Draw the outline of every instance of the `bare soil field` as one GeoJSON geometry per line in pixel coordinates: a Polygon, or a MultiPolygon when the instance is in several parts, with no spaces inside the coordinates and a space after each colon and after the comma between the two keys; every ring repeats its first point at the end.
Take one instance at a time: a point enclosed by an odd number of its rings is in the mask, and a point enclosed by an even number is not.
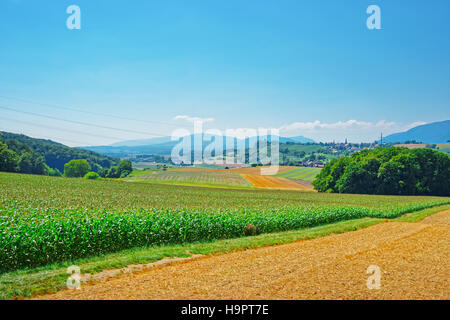
{"type": "MultiPolygon", "coordinates": [[[[260,175],[261,173],[261,168],[270,168],[267,166],[263,166],[261,167],[249,167],[241,168],[219,169],[213,169],[191,168],[182,168],[170,169],[167,171],[205,171],[226,172],[230,172],[242,174],[253,174],[260,175]]],[[[280,166],[279,169],[278,173],[280,173],[293,169],[297,168],[299,167],[289,166],[280,166]]]]}
{"type": "MultiPolygon", "coordinates": [[[[420,143],[418,144],[397,144],[394,146],[399,147],[403,147],[411,149],[424,148],[426,148],[427,145],[431,145],[434,143],[420,143]]],[[[436,143],[436,145],[440,148],[450,148],[450,143],[436,143]]]]}
{"type": "Polygon", "coordinates": [[[37,299],[270,299],[450,299],[450,209],[425,219],[420,223],[392,222],[381,223],[365,229],[282,245],[200,258],[170,265],[153,268],[139,273],[123,275],[109,280],[83,286],[80,290],[65,290],[55,294],[37,297],[37,299]],[[369,276],[366,271],[370,265],[377,265],[381,270],[381,289],[368,289],[366,284],[369,276]]]}
{"type": "Polygon", "coordinates": [[[404,147],[410,149],[425,148],[426,146],[426,144],[397,144],[394,146],[399,147],[404,147]]]}
{"type": "MultiPolygon", "coordinates": [[[[300,190],[308,191],[313,190],[312,184],[302,180],[295,181],[287,178],[264,175],[261,175],[261,168],[270,168],[266,166],[264,167],[236,168],[230,169],[212,169],[190,168],[184,168],[170,169],[161,175],[168,175],[172,172],[198,173],[198,174],[210,172],[211,173],[233,173],[241,176],[256,188],[271,189],[300,190]]],[[[285,166],[280,166],[278,173],[282,173],[299,167],[285,166]]]]}
{"type": "MultiPolygon", "coordinates": [[[[261,168],[271,168],[267,166],[263,166],[261,167],[253,167],[245,168],[229,169],[229,171],[230,171],[242,174],[252,174],[261,175],[261,168]]],[[[288,166],[279,166],[278,171],[278,173],[280,173],[293,169],[298,167],[288,166]]]]}
{"type": "Polygon", "coordinates": [[[253,186],[257,188],[272,189],[278,189],[297,190],[301,190],[305,191],[312,190],[312,188],[288,179],[279,177],[269,176],[265,176],[253,174],[242,174],[240,175],[250,182],[253,186]]]}
{"type": "Polygon", "coordinates": [[[290,179],[292,180],[299,184],[300,184],[312,190],[313,188],[314,190],[314,187],[311,181],[302,180],[296,179],[290,179]]]}

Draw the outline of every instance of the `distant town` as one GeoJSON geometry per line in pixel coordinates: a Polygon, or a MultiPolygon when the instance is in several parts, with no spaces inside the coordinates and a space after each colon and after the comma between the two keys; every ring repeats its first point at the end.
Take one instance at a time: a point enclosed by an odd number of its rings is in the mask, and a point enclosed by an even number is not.
{"type": "MultiPolygon", "coordinates": [[[[297,143],[289,142],[280,144],[280,165],[323,168],[327,163],[333,159],[351,155],[356,152],[384,147],[405,147],[410,149],[419,148],[429,148],[446,153],[450,153],[450,143],[423,143],[413,140],[401,144],[395,143],[381,143],[381,141],[376,141],[372,143],[351,143],[346,140],[343,142],[309,143],[297,143]]],[[[159,168],[163,165],[174,166],[169,155],[162,155],[145,154],[141,155],[131,155],[122,158],[132,162],[134,167],[143,169],[152,168],[159,168]]],[[[222,166],[233,167],[242,167],[242,164],[230,163],[226,163],[222,166]]],[[[194,167],[200,165],[183,165],[179,167],[194,167]]],[[[248,166],[253,165],[249,163],[248,166]]]]}

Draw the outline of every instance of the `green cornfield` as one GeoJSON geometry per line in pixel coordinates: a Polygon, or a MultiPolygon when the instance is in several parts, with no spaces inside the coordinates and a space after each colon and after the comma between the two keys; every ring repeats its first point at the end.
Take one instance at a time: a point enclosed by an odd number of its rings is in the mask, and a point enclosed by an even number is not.
{"type": "Polygon", "coordinates": [[[163,185],[144,183],[131,183],[116,181],[98,181],[0,173],[0,272],[40,266],[56,262],[66,261],[113,252],[134,247],[151,246],[231,238],[244,236],[245,227],[250,224],[254,225],[259,233],[265,233],[311,227],[343,220],[365,217],[393,218],[403,214],[433,206],[450,203],[450,198],[321,194],[309,192],[266,190],[242,190],[163,185]]]}

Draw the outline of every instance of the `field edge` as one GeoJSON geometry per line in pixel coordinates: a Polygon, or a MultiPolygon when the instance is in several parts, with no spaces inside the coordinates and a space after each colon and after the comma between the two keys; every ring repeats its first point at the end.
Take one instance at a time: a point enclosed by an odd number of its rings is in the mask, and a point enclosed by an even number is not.
{"type": "Polygon", "coordinates": [[[83,273],[95,274],[106,270],[123,268],[132,265],[156,262],[166,258],[188,257],[199,254],[203,255],[222,254],[237,251],[284,244],[321,237],[328,235],[353,231],[364,228],[386,221],[416,222],[436,213],[450,209],[450,205],[441,205],[406,214],[398,218],[392,220],[365,217],[360,219],[348,220],[304,229],[264,234],[256,236],[186,244],[156,247],[135,248],[101,256],[82,259],[75,261],[54,264],[29,270],[24,269],[11,272],[0,275],[0,299],[19,299],[58,291],[64,289],[68,276],[66,272],[68,266],[75,265],[80,267],[83,273]]]}

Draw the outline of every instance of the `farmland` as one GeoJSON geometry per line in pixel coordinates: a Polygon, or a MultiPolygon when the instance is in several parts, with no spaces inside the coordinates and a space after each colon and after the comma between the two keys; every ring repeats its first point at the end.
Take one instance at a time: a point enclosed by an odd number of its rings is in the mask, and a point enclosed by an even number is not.
{"type": "Polygon", "coordinates": [[[255,187],[259,188],[268,189],[278,189],[297,190],[301,190],[305,191],[307,190],[312,191],[312,189],[308,187],[288,179],[284,178],[269,176],[250,174],[242,174],[243,177],[252,183],[255,187]]]}
{"type": "Polygon", "coordinates": [[[171,170],[167,171],[155,170],[150,170],[148,171],[141,172],[137,175],[135,175],[128,180],[131,181],[152,182],[165,183],[182,184],[201,185],[219,186],[248,187],[252,185],[237,173],[203,170],[171,170]]]}
{"type": "Polygon", "coordinates": [[[400,147],[405,147],[409,149],[415,149],[422,148],[433,147],[433,149],[437,150],[444,153],[450,153],[450,143],[438,143],[434,144],[418,143],[414,144],[410,143],[412,144],[397,144],[393,146],[400,147]]]}
{"type": "Polygon", "coordinates": [[[319,173],[321,169],[320,168],[308,167],[299,167],[301,168],[297,168],[282,172],[276,175],[277,177],[281,177],[291,179],[300,180],[313,181],[314,179],[319,173]]]}
{"type": "MultiPolygon", "coordinates": [[[[54,294],[37,297],[44,300],[113,299],[231,299],[265,300],[284,299],[335,299],[339,300],[354,299],[433,299],[448,300],[450,296],[448,281],[450,253],[450,210],[444,211],[441,207],[428,209],[423,211],[441,211],[416,223],[405,223],[395,219],[388,222],[375,223],[371,218],[365,227],[354,232],[336,233],[310,239],[302,237],[304,241],[290,241],[286,244],[271,246],[263,246],[250,250],[233,250],[227,253],[205,257],[193,257],[187,261],[158,268],[149,268],[141,269],[131,276],[120,276],[108,281],[97,281],[81,290],[64,290],[54,294]],[[374,262],[382,268],[383,274],[381,290],[367,290],[366,281],[366,268],[374,262]]],[[[298,232],[306,232],[334,226],[328,225],[309,229],[279,233],[283,236],[298,232]]],[[[250,237],[255,239],[276,236],[275,234],[250,237]]],[[[249,237],[242,239],[234,239],[226,242],[249,241],[249,237]]],[[[345,221],[333,225],[352,223],[345,221]]]]}
{"type": "Polygon", "coordinates": [[[130,248],[148,246],[183,243],[240,237],[246,235],[246,227],[251,223],[254,227],[253,233],[267,233],[305,228],[339,221],[365,217],[392,218],[402,214],[441,204],[450,204],[450,198],[430,197],[406,197],[324,194],[297,191],[249,190],[192,187],[145,183],[131,183],[116,181],[94,181],[14,174],[0,173],[0,272],[45,265],[51,263],[104,254],[130,248]]]}

